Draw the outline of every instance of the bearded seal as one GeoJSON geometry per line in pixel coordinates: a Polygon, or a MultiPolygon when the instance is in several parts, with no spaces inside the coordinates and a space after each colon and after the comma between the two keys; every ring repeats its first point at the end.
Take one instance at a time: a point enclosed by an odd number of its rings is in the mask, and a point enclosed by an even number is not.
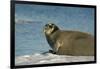
{"type": "Polygon", "coordinates": [[[65,55],[80,56],[93,56],[94,54],[94,37],[91,35],[87,33],[78,31],[70,31],[60,30],[55,24],[51,23],[47,24],[44,26],[44,31],[46,38],[46,39],[48,43],[52,49],[52,50],[49,51],[58,55],[65,55]]]}

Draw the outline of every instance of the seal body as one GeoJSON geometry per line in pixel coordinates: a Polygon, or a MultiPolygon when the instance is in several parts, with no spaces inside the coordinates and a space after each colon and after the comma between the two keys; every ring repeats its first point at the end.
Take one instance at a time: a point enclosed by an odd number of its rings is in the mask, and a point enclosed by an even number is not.
{"type": "Polygon", "coordinates": [[[61,30],[54,24],[46,24],[44,30],[46,37],[48,43],[52,49],[53,52],[59,55],[65,55],[80,56],[93,56],[94,54],[94,37],[91,35],[90,34],[77,31],[65,31],[61,30]]]}

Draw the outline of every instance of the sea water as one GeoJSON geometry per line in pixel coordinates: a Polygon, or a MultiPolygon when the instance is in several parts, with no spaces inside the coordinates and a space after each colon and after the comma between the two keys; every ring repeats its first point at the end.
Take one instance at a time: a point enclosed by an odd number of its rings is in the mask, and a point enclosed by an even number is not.
{"type": "Polygon", "coordinates": [[[47,49],[51,49],[50,48],[46,41],[43,31],[43,27],[41,23],[15,23],[15,56],[20,56],[30,54],[37,53],[41,53],[49,50],[47,49]]]}

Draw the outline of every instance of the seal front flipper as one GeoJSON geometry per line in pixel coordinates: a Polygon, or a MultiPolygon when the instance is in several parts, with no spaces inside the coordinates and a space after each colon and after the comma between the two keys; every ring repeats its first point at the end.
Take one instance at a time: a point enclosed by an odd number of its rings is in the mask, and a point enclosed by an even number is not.
{"type": "Polygon", "coordinates": [[[55,54],[57,53],[52,50],[49,50],[49,53],[55,54]]]}
{"type": "Polygon", "coordinates": [[[51,54],[55,54],[57,53],[52,50],[48,50],[50,51],[43,52],[42,54],[53,53],[51,54]]]}
{"type": "Polygon", "coordinates": [[[42,54],[46,54],[50,52],[48,51],[46,52],[40,53],[42,54]]]}

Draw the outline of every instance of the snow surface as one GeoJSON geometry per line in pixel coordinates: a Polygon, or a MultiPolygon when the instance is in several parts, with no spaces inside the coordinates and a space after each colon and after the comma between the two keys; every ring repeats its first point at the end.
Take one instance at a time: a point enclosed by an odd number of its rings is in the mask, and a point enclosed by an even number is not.
{"type": "Polygon", "coordinates": [[[15,58],[15,65],[30,65],[35,64],[33,65],[38,64],[44,64],[57,63],[63,63],[76,62],[89,61],[94,61],[94,56],[73,56],[61,55],[57,55],[49,53],[43,54],[41,54],[37,53],[32,55],[28,55],[20,56],[15,58]]]}

